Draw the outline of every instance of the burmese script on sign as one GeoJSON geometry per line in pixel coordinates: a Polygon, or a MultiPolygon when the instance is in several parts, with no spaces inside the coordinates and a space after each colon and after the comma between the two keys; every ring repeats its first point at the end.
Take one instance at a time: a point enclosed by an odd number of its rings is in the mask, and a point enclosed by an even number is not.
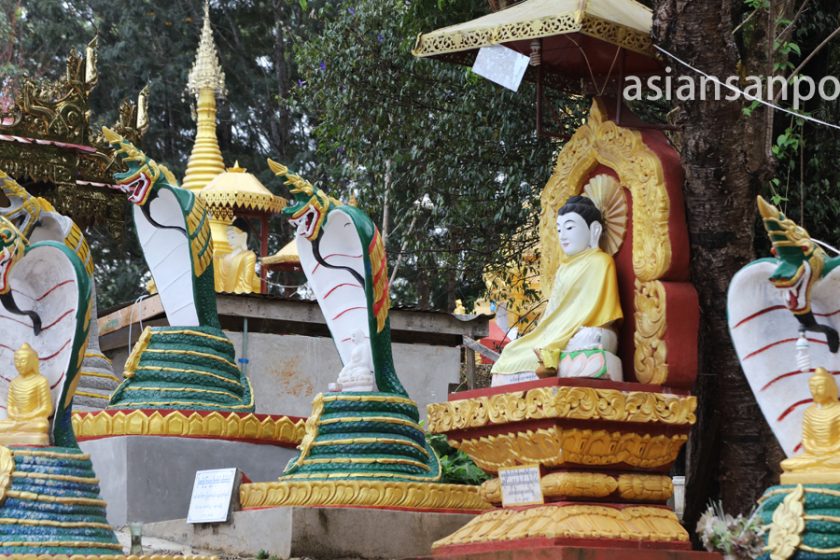
{"type": "Polygon", "coordinates": [[[540,483],[540,471],[538,465],[523,466],[503,468],[499,468],[499,476],[501,484],[502,502],[503,507],[528,505],[545,503],[540,483]]]}
{"type": "Polygon", "coordinates": [[[236,477],[236,468],[229,468],[225,469],[218,469],[197,471],[196,475],[187,519],[187,523],[214,523],[227,521],[231,503],[232,493],[236,477]]]}

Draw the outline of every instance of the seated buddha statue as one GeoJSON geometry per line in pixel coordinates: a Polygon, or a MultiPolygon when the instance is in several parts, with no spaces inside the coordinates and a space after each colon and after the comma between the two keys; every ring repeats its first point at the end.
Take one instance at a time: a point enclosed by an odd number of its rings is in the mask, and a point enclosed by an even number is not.
{"type": "Polygon", "coordinates": [[[838,389],[833,377],[825,368],[817,367],[809,381],[809,388],[814,401],[804,412],[802,423],[802,446],[804,451],[799,455],[788,458],[780,463],[784,472],[781,476],[782,484],[807,482],[818,483],[840,483],[840,401],[838,401],[838,389]]]}
{"type": "Polygon", "coordinates": [[[260,278],[256,275],[255,268],[257,259],[255,253],[247,248],[248,226],[245,220],[238,218],[225,228],[226,236],[231,249],[228,253],[218,255],[215,259],[215,289],[220,292],[235,293],[259,293],[261,289],[260,278]]]}
{"type": "Polygon", "coordinates": [[[24,343],[15,353],[14,362],[19,375],[12,380],[8,388],[7,418],[0,421],[0,445],[20,444],[25,445],[49,445],[49,416],[54,412],[48,380],[40,373],[38,356],[29,344],[24,343]]]}
{"type": "Polygon", "coordinates": [[[370,347],[363,331],[357,330],[351,336],[351,340],[354,345],[349,362],[342,368],[337,380],[337,388],[341,391],[375,391],[374,371],[370,347]]]}
{"type": "Polygon", "coordinates": [[[537,374],[556,374],[561,355],[565,351],[598,348],[614,353],[617,349],[617,337],[611,327],[622,318],[614,260],[598,246],[603,229],[601,213],[591,199],[583,196],[573,196],[559,209],[556,221],[560,244],[567,258],[558,268],[545,310],[536,328],[506,346],[492,369],[494,386],[537,378],[537,374]]]}

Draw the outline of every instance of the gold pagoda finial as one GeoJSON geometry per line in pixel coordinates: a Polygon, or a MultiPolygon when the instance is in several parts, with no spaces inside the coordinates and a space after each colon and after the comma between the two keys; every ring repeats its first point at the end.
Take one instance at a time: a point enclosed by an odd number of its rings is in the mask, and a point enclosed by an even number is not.
{"type": "Polygon", "coordinates": [[[205,0],[204,9],[204,18],[199,45],[195,61],[188,77],[188,90],[194,95],[198,95],[203,88],[211,88],[218,96],[225,96],[225,77],[220,64],[217,49],[213,37],[209,15],[209,0],[205,0]]]}
{"type": "Polygon", "coordinates": [[[209,1],[205,0],[203,24],[196,61],[189,75],[188,90],[197,97],[197,130],[195,143],[189,158],[182,186],[190,191],[197,191],[205,187],[218,175],[224,172],[225,168],[216,133],[216,95],[224,95],[224,74],[221,69],[209,19],[209,1]]]}

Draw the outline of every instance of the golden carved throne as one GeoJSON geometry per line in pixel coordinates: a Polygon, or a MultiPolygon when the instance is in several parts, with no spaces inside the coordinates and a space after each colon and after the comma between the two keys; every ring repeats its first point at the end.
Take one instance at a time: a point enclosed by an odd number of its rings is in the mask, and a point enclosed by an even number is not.
{"type": "MultiPolygon", "coordinates": [[[[544,505],[510,504],[479,516],[458,531],[434,544],[433,555],[442,557],[503,549],[574,546],[690,550],[688,535],[666,503],[673,493],[670,471],[695,421],[696,399],[688,393],[697,372],[698,297],[689,279],[689,247],[682,193],[683,173],[678,155],[660,130],[615,124],[603,100],[594,101],[587,123],[580,127],[558,155],[553,173],[542,194],[540,224],[541,248],[541,288],[548,298],[558,266],[564,258],[556,231],[556,212],[571,195],[586,194],[601,206],[606,234],[602,239],[602,248],[614,254],[624,319],[618,329],[624,383],[586,378],[551,378],[451,394],[448,401],[428,406],[428,431],[445,434],[449,443],[467,453],[479,467],[494,476],[503,468],[538,465],[544,505]]],[[[482,484],[482,495],[495,506],[503,503],[499,477],[482,484]]]]}
{"type": "Polygon", "coordinates": [[[626,225],[612,228],[606,224],[602,244],[604,249],[614,253],[624,320],[619,330],[619,355],[622,361],[625,381],[690,389],[697,373],[697,338],[699,326],[699,305],[695,289],[689,281],[689,245],[682,193],[683,173],[678,154],[661,131],[619,127],[609,116],[604,101],[595,100],[587,123],[580,127],[558,155],[553,172],[541,195],[540,233],[541,261],[541,288],[548,299],[557,267],[565,257],[559,244],[556,228],[556,213],[570,196],[588,193],[591,179],[614,181],[620,186],[626,200],[627,213],[626,225]]]}

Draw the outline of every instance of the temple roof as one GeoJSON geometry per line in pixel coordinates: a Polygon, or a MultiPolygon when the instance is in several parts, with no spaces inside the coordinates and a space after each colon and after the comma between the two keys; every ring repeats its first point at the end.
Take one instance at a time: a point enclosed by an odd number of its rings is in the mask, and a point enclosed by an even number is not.
{"type": "Polygon", "coordinates": [[[254,213],[275,214],[280,212],[286,205],[286,200],[272,193],[252,174],[237,164],[218,175],[205,187],[199,191],[199,195],[207,204],[211,212],[218,218],[231,218],[239,211],[254,213]]]}
{"type": "Polygon", "coordinates": [[[543,38],[560,34],[579,32],[643,54],[652,54],[650,35],[652,20],[652,11],[645,6],[632,0],[527,0],[503,10],[463,23],[443,28],[418,36],[413,53],[417,57],[424,57],[475,49],[486,46],[520,40],[543,38]]]}
{"type": "Polygon", "coordinates": [[[205,0],[203,25],[199,45],[194,64],[189,73],[187,89],[195,96],[200,90],[206,88],[213,89],[217,95],[223,96],[225,92],[225,77],[220,64],[217,49],[213,37],[209,15],[209,1],[205,0]]]}

